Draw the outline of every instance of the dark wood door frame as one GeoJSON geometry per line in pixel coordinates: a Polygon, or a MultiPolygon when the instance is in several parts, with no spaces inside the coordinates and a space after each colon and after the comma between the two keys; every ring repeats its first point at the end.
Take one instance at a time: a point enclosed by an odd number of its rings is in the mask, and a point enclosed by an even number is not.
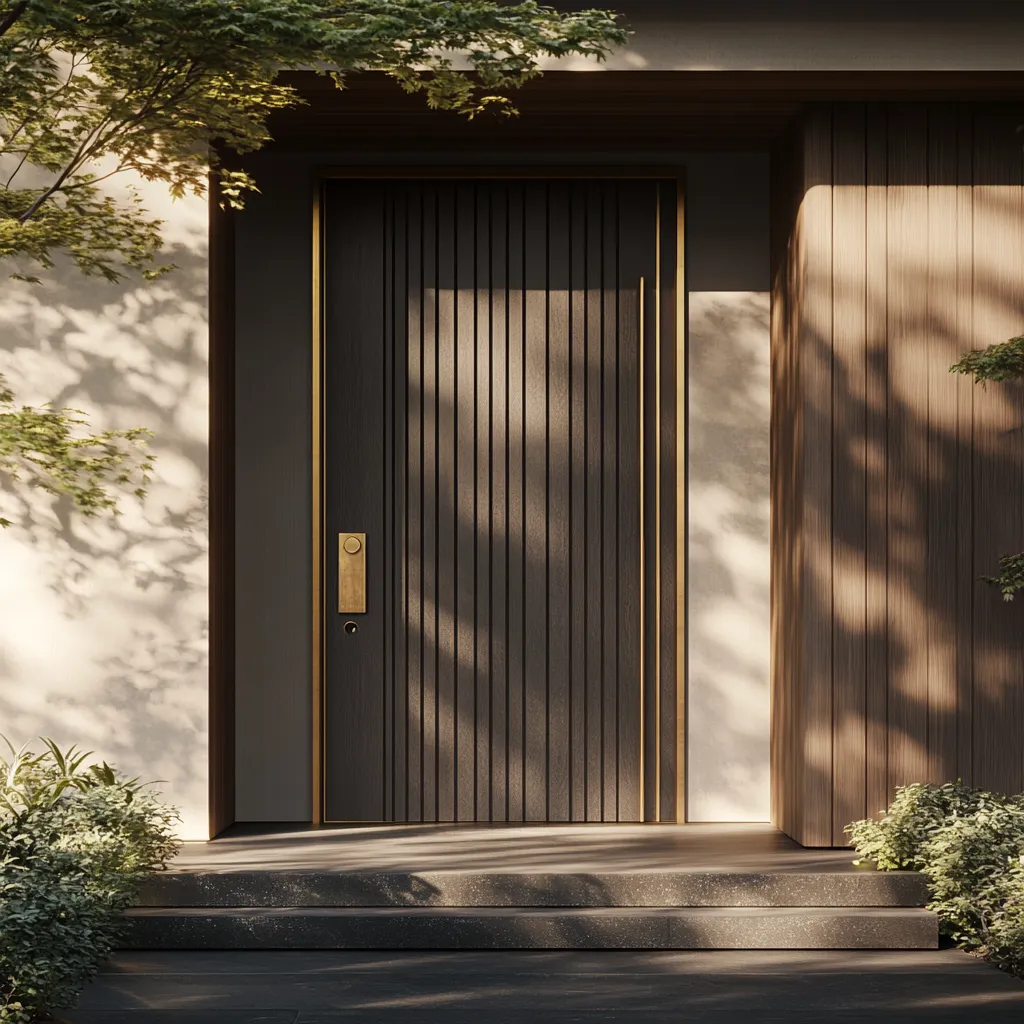
{"type": "Polygon", "coordinates": [[[313,753],[311,778],[314,825],[323,823],[324,688],[325,654],[324,634],[326,562],[323,468],[324,464],[323,297],[320,278],[324,257],[322,191],[327,179],[497,179],[557,178],[654,179],[675,183],[673,209],[659,208],[659,239],[670,231],[676,242],[673,266],[662,268],[660,287],[646,297],[645,314],[654,322],[656,367],[646,375],[645,420],[654,437],[647,439],[657,463],[644,499],[644,519],[654,527],[647,532],[656,539],[646,554],[643,592],[654,608],[650,620],[657,635],[644,641],[643,654],[644,693],[643,728],[656,736],[643,776],[643,821],[685,821],[683,734],[685,726],[685,651],[683,621],[685,606],[685,289],[683,276],[685,184],[679,168],[627,168],[605,165],[514,168],[421,166],[420,167],[336,167],[317,169],[312,180],[313,315],[312,434],[313,469],[312,660],[313,753]],[[672,765],[672,771],[662,771],[662,764],[672,765]]]}
{"type": "Polygon", "coordinates": [[[235,618],[234,614],[235,542],[234,420],[235,280],[234,222],[230,209],[221,207],[219,187],[215,176],[209,181],[209,390],[209,535],[210,557],[209,600],[209,657],[208,724],[209,746],[208,788],[209,835],[213,838],[235,822],[235,618]]]}

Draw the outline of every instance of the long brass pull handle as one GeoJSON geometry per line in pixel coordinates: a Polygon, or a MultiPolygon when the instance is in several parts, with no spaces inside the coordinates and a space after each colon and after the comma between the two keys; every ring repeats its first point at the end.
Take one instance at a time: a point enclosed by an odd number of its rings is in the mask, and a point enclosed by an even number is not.
{"type": "Polygon", "coordinates": [[[366,612],[366,533],[338,533],[338,613],[357,614],[366,612]]]}
{"type": "Polygon", "coordinates": [[[645,404],[644,400],[645,384],[645,362],[644,358],[645,342],[645,279],[641,275],[638,286],[638,425],[639,443],[638,447],[639,491],[639,605],[640,631],[639,700],[640,759],[639,770],[639,796],[640,818],[644,821],[646,742],[645,714],[646,700],[645,688],[646,634],[646,610],[645,591],[646,587],[645,512],[644,492],[646,475],[645,458],[645,404]]]}

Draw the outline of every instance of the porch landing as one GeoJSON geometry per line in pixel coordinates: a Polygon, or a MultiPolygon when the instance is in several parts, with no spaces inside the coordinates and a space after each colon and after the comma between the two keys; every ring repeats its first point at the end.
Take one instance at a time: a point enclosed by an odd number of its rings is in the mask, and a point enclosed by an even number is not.
{"type": "Polygon", "coordinates": [[[472,949],[933,948],[938,944],[936,919],[922,908],[927,895],[922,877],[912,873],[881,873],[854,869],[850,850],[805,850],[768,825],[482,827],[461,825],[303,829],[240,828],[213,842],[187,845],[168,872],[155,878],[132,913],[131,948],[139,949],[472,949]]]}
{"type": "Polygon", "coordinates": [[[378,871],[465,871],[488,872],[601,871],[759,870],[852,872],[852,850],[804,848],[767,823],[726,824],[648,825],[505,825],[445,824],[309,828],[304,826],[240,825],[214,841],[186,843],[172,867],[174,871],[213,871],[264,870],[357,872],[378,871]]]}

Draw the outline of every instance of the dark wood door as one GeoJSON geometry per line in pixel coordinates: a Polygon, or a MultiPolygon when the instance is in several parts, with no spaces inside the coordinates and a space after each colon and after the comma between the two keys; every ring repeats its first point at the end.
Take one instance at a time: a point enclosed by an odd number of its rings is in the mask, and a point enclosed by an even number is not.
{"type": "Polygon", "coordinates": [[[664,213],[666,184],[652,181],[482,180],[394,181],[331,180],[323,192],[323,541],[325,578],[323,748],[324,820],[335,821],[634,821],[652,818],[662,757],[674,765],[674,748],[659,755],[660,710],[670,692],[653,687],[663,660],[653,647],[660,586],[649,553],[656,534],[655,487],[641,450],[656,432],[655,328],[641,326],[657,319],[656,283],[661,264],[674,268],[675,195],[664,213]],[[337,545],[340,532],[366,533],[366,614],[337,614],[337,545]]]}

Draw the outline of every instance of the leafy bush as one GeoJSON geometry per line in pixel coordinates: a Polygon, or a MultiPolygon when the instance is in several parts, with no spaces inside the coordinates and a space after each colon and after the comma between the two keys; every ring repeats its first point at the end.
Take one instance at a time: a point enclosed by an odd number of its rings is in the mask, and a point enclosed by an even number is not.
{"type": "Polygon", "coordinates": [[[109,764],[87,764],[89,755],[73,749],[64,751],[48,740],[43,754],[11,751],[10,759],[0,758],[0,1023],[27,1024],[49,1010],[72,1007],[81,988],[114,949],[122,933],[123,915],[148,871],[164,866],[178,846],[171,832],[177,815],[137,781],[123,778],[109,764]]]}
{"type": "Polygon", "coordinates": [[[975,349],[961,357],[959,361],[950,367],[950,372],[972,376],[984,386],[988,381],[1005,382],[1024,378],[1024,336],[1019,336],[1002,343],[991,345],[984,349],[975,349]]]}
{"type": "Polygon", "coordinates": [[[1014,973],[1024,974],[1024,796],[1009,797],[969,788],[958,782],[944,785],[916,784],[900,788],[884,818],[854,822],[845,829],[862,860],[888,870],[920,870],[928,879],[931,892],[929,907],[939,915],[942,932],[964,947],[979,953],[1014,973]]]}
{"type": "Polygon", "coordinates": [[[1017,591],[1024,589],[1024,551],[1013,555],[1006,555],[999,558],[999,575],[991,577],[987,576],[981,578],[986,582],[998,587],[1005,601],[1012,601],[1017,591]]]}
{"type": "MultiPolygon", "coordinates": [[[[985,387],[988,381],[1004,383],[1024,380],[1024,336],[1017,336],[1005,342],[974,350],[966,354],[955,364],[950,367],[950,372],[973,376],[975,381],[985,387]]],[[[1024,552],[1002,556],[999,561],[999,571],[997,575],[980,577],[986,582],[998,588],[1005,601],[1013,601],[1016,593],[1024,588],[1024,552]]]]}

